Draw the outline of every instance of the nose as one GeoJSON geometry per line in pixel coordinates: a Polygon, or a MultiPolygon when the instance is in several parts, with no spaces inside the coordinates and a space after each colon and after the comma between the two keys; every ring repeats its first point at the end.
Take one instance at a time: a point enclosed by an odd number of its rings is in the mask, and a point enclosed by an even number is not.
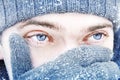
{"type": "Polygon", "coordinates": [[[66,40],[65,47],[66,52],[67,50],[71,50],[71,49],[79,47],[80,45],[77,41],[73,40],[68,40],[67,42],[66,40]]]}

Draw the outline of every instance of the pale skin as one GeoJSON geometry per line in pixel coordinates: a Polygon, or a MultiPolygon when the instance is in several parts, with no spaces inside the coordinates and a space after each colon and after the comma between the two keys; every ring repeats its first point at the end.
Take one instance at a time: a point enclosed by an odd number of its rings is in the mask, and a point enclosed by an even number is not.
{"type": "Polygon", "coordinates": [[[2,56],[2,54],[0,56],[1,59],[4,59],[2,58],[4,56],[6,59],[10,60],[10,50],[8,44],[9,37],[12,33],[16,33],[23,37],[27,42],[30,48],[32,64],[34,68],[39,66],[50,61],[54,60],[59,56],[64,53],[64,52],[73,48],[80,47],[78,46],[86,44],[89,45],[99,45],[110,49],[113,50],[113,27],[112,22],[102,17],[97,16],[93,15],[76,13],[66,13],[62,14],[51,14],[40,16],[38,16],[23,22],[21,22],[5,30],[2,35],[2,43],[1,48],[0,46],[1,51],[4,55],[2,56]]]}

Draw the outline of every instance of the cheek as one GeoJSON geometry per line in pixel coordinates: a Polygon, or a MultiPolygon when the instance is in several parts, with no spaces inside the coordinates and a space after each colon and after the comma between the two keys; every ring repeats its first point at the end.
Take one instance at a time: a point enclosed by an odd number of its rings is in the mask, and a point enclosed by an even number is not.
{"type": "Polygon", "coordinates": [[[109,37],[104,41],[102,45],[105,47],[106,47],[113,51],[114,39],[114,34],[112,29],[111,31],[107,32],[109,33],[109,37]]]}
{"type": "MultiPolygon", "coordinates": [[[[101,46],[103,46],[110,49],[112,52],[113,50],[114,41],[113,43],[113,37],[111,37],[107,40],[105,41],[107,42],[103,42],[105,43],[101,46]]],[[[113,54],[111,54],[110,56],[112,59],[113,55],[113,54]]]]}
{"type": "Polygon", "coordinates": [[[113,41],[113,37],[109,37],[103,44],[103,46],[108,48],[112,50],[113,52],[113,43],[114,45],[113,41]]]}
{"type": "Polygon", "coordinates": [[[31,55],[32,63],[34,68],[46,63],[50,61],[53,61],[54,60],[65,51],[65,47],[63,43],[60,44],[48,45],[47,45],[43,47],[39,47],[35,48],[37,47],[31,47],[33,46],[30,47],[31,55]]]}

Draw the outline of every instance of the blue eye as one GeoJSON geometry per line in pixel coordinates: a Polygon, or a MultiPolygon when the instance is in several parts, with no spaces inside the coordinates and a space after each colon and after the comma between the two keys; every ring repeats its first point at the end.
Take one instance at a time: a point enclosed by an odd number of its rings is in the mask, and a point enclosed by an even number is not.
{"type": "Polygon", "coordinates": [[[101,33],[96,33],[98,34],[93,34],[93,38],[97,40],[100,40],[102,38],[103,34],[101,33]]]}
{"type": "Polygon", "coordinates": [[[39,41],[45,41],[47,37],[45,34],[37,34],[36,37],[39,41]]]}

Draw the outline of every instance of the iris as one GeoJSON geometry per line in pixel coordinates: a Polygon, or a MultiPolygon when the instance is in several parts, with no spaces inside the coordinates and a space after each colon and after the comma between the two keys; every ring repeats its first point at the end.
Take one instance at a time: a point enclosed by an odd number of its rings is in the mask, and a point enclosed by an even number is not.
{"type": "Polygon", "coordinates": [[[45,41],[47,37],[45,34],[37,34],[36,36],[39,41],[45,41]]]}
{"type": "Polygon", "coordinates": [[[99,40],[101,39],[103,34],[101,33],[96,33],[98,34],[94,34],[93,37],[94,39],[99,40]]]}

